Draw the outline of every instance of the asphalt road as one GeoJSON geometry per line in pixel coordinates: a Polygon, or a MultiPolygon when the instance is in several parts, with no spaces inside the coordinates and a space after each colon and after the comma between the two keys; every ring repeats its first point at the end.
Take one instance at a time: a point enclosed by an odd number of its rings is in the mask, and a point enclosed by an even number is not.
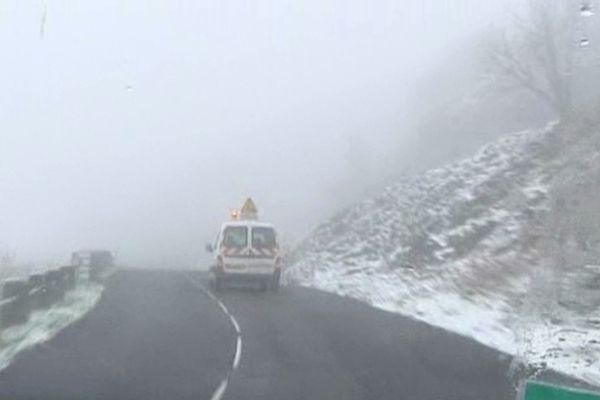
{"type": "Polygon", "coordinates": [[[345,399],[405,399],[424,400],[513,399],[516,395],[508,374],[509,358],[470,340],[404,317],[376,310],[356,301],[304,288],[283,288],[279,294],[252,290],[227,290],[218,296],[226,308],[202,291],[198,283],[206,283],[206,277],[197,273],[190,277],[180,272],[154,271],[123,271],[112,277],[97,307],[81,320],[64,330],[44,345],[22,353],[11,366],[0,373],[0,399],[50,399],[54,400],[89,399],[170,399],[211,399],[224,380],[228,383],[221,393],[224,399],[345,399]],[[239,366],[233,370],[236,348],[240,346],[239,366]],[[237,344],[236,322],[239,326],[241,344],[237,344]]]}

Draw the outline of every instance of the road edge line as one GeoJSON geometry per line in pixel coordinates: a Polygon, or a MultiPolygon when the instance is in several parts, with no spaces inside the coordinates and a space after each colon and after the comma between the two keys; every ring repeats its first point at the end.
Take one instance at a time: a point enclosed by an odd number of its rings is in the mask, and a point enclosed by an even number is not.
{"type": "Polygon", "coordinates": [[[206,288],[205,286],[189,274],[184,272],[183,274],[190,283],[195,287],[199,289],[212,300],[215,301],[221,310],[229,319],[230,323],[233,327],[236,335],[236,344],[235,351],[230,370],[227,373],[225,378],[221,382],[211,397],[211,400],[221,400],[226,390],[233,372],[238,369],[241,358],[242,348],[242,333],[239,324],[233,315],[229,311],[223,302],[206,288]]]}

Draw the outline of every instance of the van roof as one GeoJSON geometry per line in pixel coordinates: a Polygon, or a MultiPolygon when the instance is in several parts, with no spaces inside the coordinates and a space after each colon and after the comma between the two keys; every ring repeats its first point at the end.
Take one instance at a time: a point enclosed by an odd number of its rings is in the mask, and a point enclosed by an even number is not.
{"type": "Polygon", "coordinates": [[[256,227],[273,228],[274,230],[274,226],[271,223],[261,222],[254,220],[238,220],[234,221],[230,221],[226,222],[222,225],[222,229],[229,226],[237,226],[256,227]]]}

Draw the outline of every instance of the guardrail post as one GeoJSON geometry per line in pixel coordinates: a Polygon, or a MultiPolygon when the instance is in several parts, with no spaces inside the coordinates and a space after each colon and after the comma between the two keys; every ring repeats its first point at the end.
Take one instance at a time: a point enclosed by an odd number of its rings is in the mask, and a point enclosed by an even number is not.
{"type": "Polygon", "coordinates": [[[44,274],[38,273],[29,276],[28,282],[29,286],[29,297],[30,307],[31,311],[43,308],[44,306],[45,277],[44,274]]]}
{"type": "Polygon", "coordinates": [[[100,281],[101,273],[101,268],[97,267],[88,267],[89,273],[88,271],[89,276],[89,280],[92,282],[96,282],[100,281]]]}
{"type": "Polygon", "coordinates": [[[64,296],[65,291],[64,284],[61,283],[62,277],[62,273],[58,270],[48,270],[45,274],[47,294],[47,307],[54,303],[62,299],[64,296]]]}
{"type": "Polygon", "coordinates": [[[77,267],[73,265],[67,265],[69,266],[64,266],[60,268],[64,275],[63,279],[64,278],[66,282],[66,288],[67,290],[71,290],[75,288],[77,284],[77,267]]]}
{"type": "Polygon", "coordinates": [[[3,282],[2,287],[2,299],[0,309],[0,322],[2,327],[6,327],[26,322],[29,316],[29,303],[28,299],[29,287],[28,281],[19,279],[11,279],[3,282]]]}

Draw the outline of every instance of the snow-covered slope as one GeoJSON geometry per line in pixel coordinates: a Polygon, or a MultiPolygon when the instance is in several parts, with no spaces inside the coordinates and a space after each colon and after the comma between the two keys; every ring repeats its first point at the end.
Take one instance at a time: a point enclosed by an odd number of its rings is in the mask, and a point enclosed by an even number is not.
{"type": "Polygon", "coordinates": [[[565,127],[551,126],[546,129],[512,134],[486,146],[471,158],[414,177],[405,177],[376,196],[342,212],[317,228],[295,253],[287,276],[292,281],[363,300],[377,307],[411,316],[471,337],[487,345],[498,348],[541,368],[548,366],[600,385],[600,295],[600,270],[585,265],[596,258],[598,226],[589,228],[584,243],[587,251],[576,251],[582,243],[577,237],[581,219],[576,219],[574,209],[590,208],[591,215],[600,215],[594,204],[595,194],[579,190],[580,204],[565,204],[564,198],[591,179],[600,184],[599,136],[593,128],[574,140],[565,127]],[[568,302],[569,293],[579,292],[579,302],[568,302]]]}
{"type": "Polygon", "coordinates": [[[103,287],[100,283],[88,282],[81,282],[75,290],[67,292],[63,299],[47,309],[33,312],[26,323],[8,328],[0,332],[0,370],[6,368],[20,352],[45,342],[52,338],[63,329],[81,318],[94,307],[101,297],[103,287]]]}

